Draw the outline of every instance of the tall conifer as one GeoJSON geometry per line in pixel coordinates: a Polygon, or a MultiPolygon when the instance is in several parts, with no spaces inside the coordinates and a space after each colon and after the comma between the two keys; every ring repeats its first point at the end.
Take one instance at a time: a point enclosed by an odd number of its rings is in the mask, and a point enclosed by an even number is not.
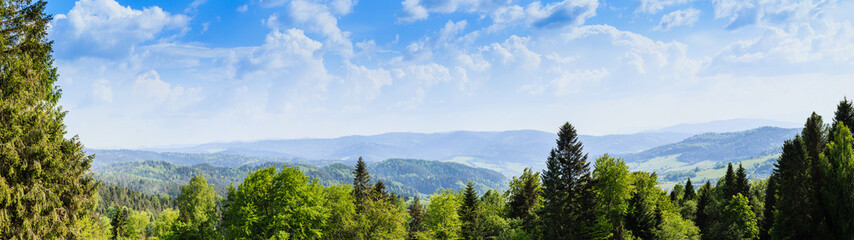
{"type": "Polygon", "coordinates": [[[704,231],[708,231],[710,222],[708,211],[707,208],[712,202],[712,189],[710,181],[706,180],[708,181],[700,187],[699,191],[697,208],[695,222],[697,226],[700,230],[701,234],[705,234],[704,231]]]}
{"type": "Polygon", "coordinates": [[[462,221],[461,232],[463,239],[468,240],[480,239],[479,229],[478,228],[480,219],[479,212],[479,204],[478,195],[471,181],[468,182],[462,193],[462,202],[459,209],[460,220],[462,221]]]}
{"type": "Polygon", "coordinates": [[[777,211],[775,218],[772,236],[775,238],[792,237],[795,239],[805,239],[815,235],[815,220],[813,214],[813,210],[815,203],[812,199],[809,165],[809,158],[802,136],[797,136],[792,140],[784,142],[781,155],[776,166],[776,173],[778,176],[778,184],[779,188],[775,207],[777,211]]]}
{"type": "Polygon", "coordinates": [[[690,179],[690,177],[686,182],[685,188],[684,189],[684,193],[682,199],[682,201],[687,201],[692,200],[696,198],[696,195],[695,190],[690,179]]]}
{"type": "Polygon", "coordinates": [[[45,13],[45,1],[18,0],[0,2],[0,239],[74,239],[81,230],[80,220],[90,217],[89,213],[93,206],[98,184],[89,172],[93,156],[87,156],[77,137],[65,138],[67,132],[63,120],[66,114],[58,104],[62,92],[56,84],[58,76],[51,54],[53,44],[47,37],[47,30],[52,17],[45,13]]]}
{"type": "Polygon", "coordinates": [[[410,217],[411,219],[409,223],[409,236],[408,234],[410,240],[414,240],[418,239],[418,233],[422,232],[424,227],[423,225],[424,209],[422,205],[421,205],[418,197],[416,197],[413,202],[409,209],[410,217]]]}
{"type": "Polygon", "coordinates": [[[594,209],[590,203],[595,203],[595,196],[592,190],[593,182],[591,177],[587,160],[587,155],[583,153],[583,146],[579,140],[575,128],[567,122],[561,128],[556,141],[557,147],[551,150],[547,163],[547,168],[543,174],[543,194],[544,206],[541,212],[543,223],[543,239],[590,239],[595,221],[595,214],[591,214],[594,209]]]}
{"type": "Polygon", "coordinates": [[[739,190],[737,186],[737,178],[733,169],[732,163],[728,163],[727,169],[726,173],[724,177],[724,183],[723,190],[724,196],[726,201],[737,193],[739,192],[739,190]]]}
{"type": "Polygon", "coordinates": [[[364,204],[370,194],[369,191],[371,188],[370,180],[370,176],[366,168],[366,165],[362,158],[363,157],[359,157],[354,171],[353,190],[354,201],[356,205],[356,209],[357,213],[362,213],[364,210],[364,204]]]}
{"type": "Polygon", "coordinates": [[[846,96],[842,101],[840,101],[834,114],[833,124],[831,129],[836,129],[836,127],[839,123],[843,123],[847,127],[854,126],[854,104],[850,99],[849,101],[846,96]]]}
{"type": "Polygon", "coordinates": [[[750,185],[749,180],[747,176],[746,171],[741,163],[739,163],[739,167],[736,171],[736,181],[735,188],[737,193],[741,193],[744,197],[750,196],[750,185]]]}

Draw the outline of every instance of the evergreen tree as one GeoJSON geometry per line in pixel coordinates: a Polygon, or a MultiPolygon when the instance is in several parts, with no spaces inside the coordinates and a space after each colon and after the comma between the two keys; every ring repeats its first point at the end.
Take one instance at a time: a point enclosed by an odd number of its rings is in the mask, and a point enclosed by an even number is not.
{"type": "Polygon", "coordinates": [[[590,175],[587,155],[582,152],[583,148],[575,129],[571,124],[565,123],[561,128],[556,142],[558,146],[551,150],[547,163],[547,168],[543,174],[543,195],[544,205],[540,215],[543,221],[543,239],[592,239],[593,229],[595,225],[595,214],[593,214],[595,203],[595,195],[593,191],[594,183],[590,175]]]}
{"type": "Polygon", "coordinates": [[[819,158],[821,153],[825,151],[828,139],[827,131],[821,116],[813,112],[806,122],[801,134],[806,151],[807,156],[808,168],[801,170],[809,172],[809,178],[807,182],[809,185],[809,194],[801,196],[814,204],[802,207],[807,209],[813,217],[811,226],[814,230],[816,239],[825,239],[828,235],[828,229],[826,216],[830,213],[819,207],[823,205],[823,197],[821,194],[821,189],[825,188],[826,182],[826,178],[822,169],[819,158]]]}
{"type": "Polygon", "coordinates": [[[367,198],[369,194],[369,190],[371,189],[370,178],[366,165],[361,156],[359,158],[356,165],[355,171],[353,172],[354,176],[353,185],[353,193],[354,199],[356,206],[357,213],[360,213],[364,211],[364,203],[367,198]]]}
{"type": "Polygon", "coordinates": [[[480,239],[479,228],[478,230],[479,222],[479,203],[477,193],[471,181],[468,182],[462,193],[462,201],[459,210],[459,214],[462,225],[461,230],[462,239],[469,240],[480,239]]]}
{"type": "Polygon", "coordinates": [[[727,167],[726,173],[724,177],[724,185],[722,189],[725,197],[725,201],[728,201],[730,197],[734,196],[735,194],[739,193],[739,189],[737,186],[737,178],[733,170],[732,163],[729,163],[727,167]]]}
{"type": "Polygon", "coordinates": [[[128,214],[128,208],[123,207],[117,210],[111,221],[112,231],[112,239],[114,240],[122,238],[127,236],[128,214]]]}
{"type": "Polygon", "coordinates": [[[385,184],[380,180],[378,180],[376,184],[373,185],[370,192],[371,192],[371,196],[374,201],[386,201],[390,200],[390,196],[386,190],[385,184]]]}
{"type": "Polygon", "coordinates": [[[782,238],[791,237],[794,239],[806,239],[815,235],[815,220],[813,217],[813,207],[815,203],[812,199],[809,165],[810,165],[807,151],[801,136],[797,136],[792,140],[786,141],[783,146],[782,153],[776,165],[776,173],[778,177],[778,182],[779,188],[775,207],[777,211],[775,222],[772,235],[775,238],[782,238]]]}
{"type": "Polygon", "coordinates": [[[52,66],[52,43],[47,37],[47,30],[52,17],[45,13],[45,1],[16,0],[0,2],[0,74],[0,235],[0,239],[74,239],[80,231],[78,221],[89,218],[90,211],[93,207],[98,184],[89,172],[93,156],[87,156],[82,145],[76,136],[69,139],[64,137],[67,133],[63,120],[66,114],[59,106],[61,91],[56,84],[58,76],[56,68],[52,66]]]}
{"type": "Polygon", "coordinates": [[[854,126],[854,102],[853,102],[845,97],[840,101],[834,114],[834,118],[831,130],[832,129],[835,129],[839,123],[843,123],[847,127],[854,126]]]}
{"type": "Polygon", "coordinates": [[[739,166],[736,172],[736,174],[735,189],[737,193],[741,193],[744,196],[750,196],[750,184],[746,172],[741,163],[739,163],[739,166]]]}
{"type": "Polygon", "coordinates": [[[771,239],[771,230],[774,223],[776,217],[775,214],[777,211],[777,194],[779,173],[775,170],[768,179],[765,195],[764,202],[763,220],[760,226],[760,233],[759,238],[762,240],[766,240],[771,239]]]}
{"type": "Polygon", "coordinates": [[[696,216],[695,221],[697,226],[700,230],[701,234],[703,234],[708,231],[711,219],[709,219],[707,207],[709,207],[712,202],[712,189],[710,181],[708,181],[700,187],[699,192],[699,197],[697,205],[696,216]]]}
{"type": "Polygon", "coordinates": [[[409,209],[410,216],[409,229],[409,236],[408,234],[410,240],[414,240],[419,239],[419,235],[424,229],[423,223],[424,213],[424,209],[420,202],[419,198],[417,196],[413,202],[409,209]]]}
{"type": "Polygon", "coordinates": [[[826,153],[821,154],[820,159],[822,170],[826,179],[826,185],[822,190],[823,208],[827,214],[825,219],[830,233],[829,239],[854,239],[854,203],[854,171],[854,138],[849,130],[844,124],[838,124],[834,130],[832,139],[827,145],[826,153]]]}
{"type": "Polygon", "coordinates": [[[690,179],[690,177],[686,182],[685,188],[684,189],[684,193],[682,199],[682,201],[687,201],[694,200],[696,197],[695,190],[690,179]]]}
{"type": "Polygon", "coordinates": [[[631,231],[632,235],[641,239],[652,239],[655,235],[658,223],[655,210],[648,203],[646,194],[642,192],[635,192],[628,202],[630,209],[628,216],[626,218],[626,228],[631,231]]]}

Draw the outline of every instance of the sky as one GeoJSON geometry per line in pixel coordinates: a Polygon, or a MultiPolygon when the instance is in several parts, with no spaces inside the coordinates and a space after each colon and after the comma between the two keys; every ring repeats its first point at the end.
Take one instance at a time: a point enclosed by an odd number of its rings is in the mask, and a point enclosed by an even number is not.
{"type": "Polygon", "coordinates": [[[65,119],[69,135],[77,135],[88,148],[132,148],[225,141],[248,141],[262,139],[319,138],[399,132],[493,131],[531,129],[553,132],[564,122],[570,122],[583,134],[597,135],[636,132],[678,124],[740,118],[753,118],[802,123],[813,110],[829,119],[842,96],[854,97],[854,1],[682,0],[575,0],[541,1],[513,0],[260,0],[239,1],[191,0],[81,0],[76,1],[48,1],[47,11],[54,16],[49,31],[62,94],[60,103],[68,113],[65,119]]]}

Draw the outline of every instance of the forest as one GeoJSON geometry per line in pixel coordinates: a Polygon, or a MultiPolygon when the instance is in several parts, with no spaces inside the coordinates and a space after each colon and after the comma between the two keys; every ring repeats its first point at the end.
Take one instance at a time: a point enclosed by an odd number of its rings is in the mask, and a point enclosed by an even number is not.
{"type": "MultiPolygon", "coordinates": [[[[656,172],[630,171],[624,160],[607,155],[588,157],[575,127],[568,122],[561,126],[543,172],[528,170],[511,179],[506,187],[486,189],[469,181],[460,192],[445,188],[425,196],[396,192],[371,171],[361,158],[347,183],[322,183],[295,166],[265,166],[247,171],[246,177],[221,190],[220,194],[202,170],[174,189],[174,196],[145,194],[129,188],[104,184],[91,171],[94,157],[84,151],[83,145],[77,137],[66,138],[65,113],[58,103],[61,94],[46,32],[51,16],[44,14],[45,2],[3,1],[0,5],[0,134],[0,195],[0,239],[486,239],[854,239],[854,159],[854,137],[847,126],[854,126],[854,104],[846,98],[839,102],[832,120],[827,122],[815,113],[808,117],[800,134],[781,145],[782,152],[768,179],[751,179],[740,164],[727,164],[726,175],[718,180],[695,183],[688,179],[668,190],[661,187],[656,172]]],[[[399,184],[427,184],[410,179],[399,184]]],[[[392,162],[398,166],[412,163],[392,162]]],[[[467,172],[446,172],[460,175],[467,172]]]]}

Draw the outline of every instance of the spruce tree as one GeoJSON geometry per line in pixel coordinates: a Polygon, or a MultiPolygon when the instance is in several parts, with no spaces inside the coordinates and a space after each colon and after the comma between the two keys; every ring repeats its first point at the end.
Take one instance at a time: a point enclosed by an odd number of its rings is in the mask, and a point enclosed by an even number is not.
{"type": "Polygon", "coordinates": [[[682,185],[678,184],[676,184],[671,191],[670,195],[669,195],[671,202],[673,202],[675,204],[679,204],[682,198],[682,196],[680,196],[684,194],[684,188],[682,185]]]}
{"type": "Polygon", "coordinates": [[[685,188],[684,189],[684,193],[682,199],[682,201],[688,201],[692,200],[696,198],[695,190],[690,179],[690,177],[686,182],[685,188]]]}
{"type": "Polygon", "coordinates": [[[771,239],[771,230],[774,223],[776,217],[775,214],[776,212],[778,181],[779,176],[776,169],[768,179],[766,189],[764,203],[763,220],[760,225],[760,229],[759,240],[767,240],[771,239]]]}
{"type": "Polygon", "coordinates": [[[128,221],[128,208],[122,207],[117,210],[111,221],[110,225],[112,226],[112,240],[120,239],[126,236],[127,227],[128,221]]]}
{"type": "Polygon", "coordinates": [[[697,226],[700,230],[702,235],[703,233],[708,231],[711,220],[709,217],[707,208],[712,202],[712,189],[710,181],[708,181],[700,187],[699,192],[699,196],[696,213],[696,218],[695,222],[697,226]]]}
{"type": "Polygon", "coordinates": [[[66,114],[58,104],[62,92],[56,84],[58,76],[51,54],[53,44],[47,37],[47,30],[52,17],[45,13],[45,1],[16,0],[0,2],[0,74],[0,235],[0,239],[74,239],[81,230],[79,222],[90,217],[90,211],[93,207],[98,184],[89,172],[93,156],[87,156],[82,145],[77,137],[65,138],[67,132],[63,120],[66,114]]]}
{"type": "Polygon", "coordinates": [[[792,140],[788,140],[783,144],[782,153],[776,165],[776,173],[778,177],[778,182],[779,188],[775,207],[777,211],[775,218],[772,236],[776,238],[792,237],[795,239],[805,239],[815,235],[815,221],[812,210],[815,203],[812,199],[809,165],[810,165],[807,151],[801,136],[797,136],[792,140]]]}
{"type": "Polygon", "coordinates": [[[741,163],[739,163],[739,166],[737,170],[736,169],[736,174],[735,189],[737,193],[741,193],[744,196],[750,196],[750,184],[746,172],[741,163]]]}
{"type": "Polygon", "coordinates": [[[459,209],[459,214],[462,224],[461,228],[462,230],[461,234],[463,239],[468,240],[479,239],[480,237],[478,226],[479,226],[479,204],[478,195],[471,181],[468,182],[462,193],[462,202],[459,209]]]}
{"type": "Polygon", "coordinates": [[[370,180],[370,176],[367,170],[366,165],[362,158],[363,157],[359,157],[354,171],[353,190],[354,201],[356,205],[356,212],[361,214],[364,210],[364,204],[367,199],[369,195],[369,191],[371,188],[370,180]]]}
{"type": "Polygon", "coordinates": [[[410,217],[411,219],[409,223],[409,236],[408,234],[410,240],[414,240],[418,239],[418,235],[424,228],[423,223],[424,213],[424,209],[420,202],[419,198],[416,196],[413,202],[409,209],[410,217]]]}
{"type": "Polygon", "coordinates": [[[510,194],[509,209],[509,218],[515,218],[522,219],[523,223],[529,221],[531,216],[531,212],[541,197],[541,184],[539,172],[535,173],[529,168],[525,168],[522,175],[518,178],[514,177],[511,181],[509,193],[510,194]]]}
{"type": "Polygon", "coordinates": [[[737,178],[734,171],[733,170],[732,163],[728,163],[727,169],[726,173],[724,177],[724,183],[723,190],[724,196],[727,201],[733,196],[737,193],[739,192],[739,190],[737,186],[737,178]]]}
{"type": "Polygon", "coordinates": [[[809,201],[814,203],[809,206],[805,206],[813,217],[813,222],[811,226],[815,229],[815,236],[819,239],[828,237],[828,229],[826,217],[829,213],[820,207],[823,203],[823,197],[821,194],[821,189],[825,188],[826,183],[826,179],[819,160],[821,153],[825,151],[828,139],[827,130],[821,116],[813,112],[805,123],[801,135],[806,150],[809,166],[802,171],[809,171],[809,194],[801,196],[809,201]]]}
{"type": "Polygon", "coordinates": [[[836,127],[839,123],[843,123],[847,127],[854,126],[854,103],[846,97],[844,97],[842,101],[840,101],[834,114],[834,118],[831,130],[832,129],[836,129],[836,127]]]}
{"type": "Polygon", "coordinates": [[[579,140],[575,128],[567,122],[561,128],[558,134],[557,147],[551,150],[547,163],[547,168],[543,173],[543,194],[544,206],[541,211],[541,215],[543,223],[543,239],[591,239],[592,230],[595,223],[594,207],[589,203],[595,203],[595,195],[592,190],[593,182],[591,177],[587,160],[587,155],[583,153],[583,146],[579,140]]]}

